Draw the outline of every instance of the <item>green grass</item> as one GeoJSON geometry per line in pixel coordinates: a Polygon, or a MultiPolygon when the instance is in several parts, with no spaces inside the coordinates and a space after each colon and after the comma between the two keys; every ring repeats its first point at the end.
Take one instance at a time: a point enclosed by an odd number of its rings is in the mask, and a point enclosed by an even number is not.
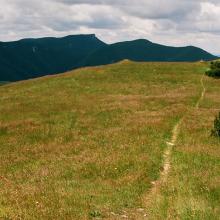
{"type": "MultiPolygon", "coordinates": [[[[211,109],[216,108],[220,101],[217,95],[218,81],[209,80],[209,86],[210,92],[203,104],[203,110],[195,112],[193,108],[199,97],[201,92],[200,78],[207,64],[202,63],[144,63],[122,62],[117,64],[101,67],[79,69],[65,74],[10,84],[0,87],[1,96],[0,103],[0,218],[7,219],[68,219],[113,218],[111,212],[136,216],[137,209],[145,206],[144,200],[152,186],[151,182],[159,178],[159,174],[163,163],[163,153],[166,147],[166,143],[170,138],[172,129],[178,119],[182,117],[187,111],[191,112],[185,120],[186,125],[181,131],[180,147],[175,148],[173,158],[174,178],[182,178],[182,184],[186,184],[184,178],[194,182],[194,170],[200,167],[201,172],[216,167],[212,174],[217,186],[219,142],[208,135],[214,113],[211,109]],[[183,147],[188,146],[187,141],[194,147],[203,143],[204,151],[212,151],[214,156],[208,155],[204,156],[201,151],[188,154],[183,147]],[[188,161],[197,161],[190,170],[186,171],[186,176],[178,176],[180,171],[187,165],[188,161]],[[187,131],[187,119],[194,125],[195,130],[187,131]],[[200,125],[201,114],[208,123],[200,125]]],[[[204,204],[210,203],[214,208],[218,202],[218,192],[213,179],[212,195],[208,201],[199,190],[195,192],[202,197],[204,204]]],[[[170,195],[164,188],[164,203],[159,204],[161,212],[169,213],[174,205],[169,202],[170,195]]],[[[191,216],[191,210],[186,206],[183,212],[187,216],[191,216]]],[[[160,213],[152,212],[152,216],[165,216],[160,213]]],[[[198,184],[203,175],[198,174],[198,184]]],[[[184,194],[183,200],[187,201],[188,195],[184,194]]],[[[181,193],[178,187],[174,193],[181,193]]],[[[215,215],[215,211],[206,213],[215,215]]],[[[211,181],[210,176],[206,179],[211,181]]],[[[199,196],[195,198],[199,201],[199,196]]]]}
{"type": "Polygon", "coordinates": [[[174,149],[171,164],[172,169],[167,183],[162,188],[160,193],[153,203],[151,209],[151,219],[170,219],[211,220],[219,219],[220,213],[220,139],[211,136],[211,130],[213,126],[213,122],[216,114],[217,114],[220,103],[220,99],[219,95],[220,89],[219,85],[220,81],[216,79],[205,77],[204,82],[206,89],[206,93],[204,99],[201,103],[199,109],[191,109],[184,118],[177,144],[174,149]]]}

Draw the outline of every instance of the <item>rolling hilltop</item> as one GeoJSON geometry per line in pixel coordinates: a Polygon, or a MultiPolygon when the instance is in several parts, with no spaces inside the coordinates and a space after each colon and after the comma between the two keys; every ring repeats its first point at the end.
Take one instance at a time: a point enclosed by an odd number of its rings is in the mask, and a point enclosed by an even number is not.
{"type": "Polygon", "coordinates": [[[117,62],[122,60],[127,59],[135,61],[150,61],[173,62],[180,62],[206,60],[212,60],[216,58],[216,57],[199,48],[193,46],[181,47],[173,47],[156,44],[144,39],[140,39],[138,40],[130,41],[117,43],[106,46],[98,50],[93,53],[86,59],[85,66],[89,65],[94,66],[92,65],[108,64],[117,62]]]}
{"type": "Polygon", "coordinates": [[[0,87],[0,208],[0,219],[30,219],[34,220],[63,219],[135,219],[146,220],[167,219],[218,220],[220,215],[220,142],[218,138],[211,137],[210,133],[215,115],[219,112],[220,100],[220,80],[205,76],[204,71],[208,66],[207,62],[184,63],[139,63],[127,61],[111,65],[96,67],[81,68],[67,73],[4,85],[0,87]]]}
{"type": "Polygon", "coordinates": [[[13,42],[0,42],[0,81],[15,81],[38,77],[40,76],[59,73],[85,66],[91,66],[114,63],[125,59],[129,59],[135,61],[161,61],[165,62],[169,61],[188,61],[211,60],[218,58],[201,49],[192,46],[186,47],[172,47],[156,44],[146,40],[139,40],[117,43],[108,45],[101,41],[94,35],[75,35],[61,38],[51,38],[29,39],[25,39],[13,42]]]}

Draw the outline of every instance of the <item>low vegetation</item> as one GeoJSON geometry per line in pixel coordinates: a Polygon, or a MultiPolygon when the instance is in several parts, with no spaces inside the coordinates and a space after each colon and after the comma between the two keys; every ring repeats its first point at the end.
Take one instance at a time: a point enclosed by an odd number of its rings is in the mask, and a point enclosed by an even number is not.
{"type": "Polygon", "coordinates": [[[195,109],[195,105],[200,97],[202,88],[200,81],[207,63],[138,63],[126,61],[120,63],[103,67],[86,68],[60,75],[47,77],[1,86],[0,113],[0,218],[5,219],[90,219],[94,218],[117,219],[126,218],[135,219],[147,217],[153,219],[217,219],[220,215],[219,201],[220,189],[219,179],[220,169],[220,144],[218,139],[210,137],[210,128],[220,103],[219,90],[219,81],[208,77],[204,78],[207,93],[200,109],[195,109]],[[167,185],[160,190],[152,203],[152,207],[146,207],[146,199],[154,181],[158,179],[163,165],[163,154],[171,137],[173,127],[184,115],[184,121],[172,157],[172,166],[167,185]]]}
{"type": "Polygon", "coordinates": [[[210,64],[210,68],[206,71],[206,75],[211,76],[209,77],[214,77],[219,78],[220,76],[220,61],[212,61],[210,64]]]}
{"type": "MultiPolygon", "coordinates": [[[[206,71],[206,75],[211,77],[218,78],[220,77],[220,61],[212,61],[210,64],[210,68],[206,71]]],[[[214,127],[211,132],[212,136],[220,137],[220,112],[216,117],[214,121],[214,127]]]]}
{"type": "Polygon", "coordinates": [[[220,137],[220,112],[217,117],[216,115],[216,117],[214,121],[214,127],[211,133],[212,133],[213,136],[220,137]]]}
{"type": "MultiPolygon", "coordinates": [[[[185,116],[184,116],[176,146],[174,147],[171,159],[171,171],[169,175],[167,183],[162,188],[158,196],[154,201],[152,206],[151,219],[171,219],[210,220],[218,220],[220,215],[220,143],[219,138],[210,135],[210,131],[213,126],[214,115],[218,115],[220,103],[220,83],[218,79],[208,77],[204,77],[204,85],[206,89],[204,99],[201,101],[198,109],[190,109],[185,116]]],[[[217,117],[214,129],[215,136],[217,135],[219,123],[219,117],[217,117]]]]}
{"type": "Polygon", "coordinates": [[[4,85],[10,82],[0,81],[0,86],[4,85]]]}

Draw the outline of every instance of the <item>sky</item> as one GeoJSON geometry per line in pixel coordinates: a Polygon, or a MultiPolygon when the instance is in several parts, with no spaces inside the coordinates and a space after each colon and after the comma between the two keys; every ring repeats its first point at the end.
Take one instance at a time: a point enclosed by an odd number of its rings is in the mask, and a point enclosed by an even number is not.
{"type": "Polygon", "coordinates": [[[0,41],[10,41],[25,38],[35,38],[49,36],[59,37],[68,35],[79,34],[96,34],[96,36],[107,43],[111,43],[142,38],[158,43],[174,46],[179,46],[192,45],[200,47],[214,54],[220,55],[220,0],[0,0],[0,41]]]}

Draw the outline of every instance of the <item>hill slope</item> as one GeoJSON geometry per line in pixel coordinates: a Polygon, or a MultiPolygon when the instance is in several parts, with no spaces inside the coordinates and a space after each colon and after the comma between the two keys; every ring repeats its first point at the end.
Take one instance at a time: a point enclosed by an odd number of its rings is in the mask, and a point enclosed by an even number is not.
{"type": "Polygon", "coordinates": [[[169,61],[167,62],[174,61],[193,61],[206,60],[206,61],[215,59],[216,57],[201,49],[196,47],[191,46],[183,47],[171,47],[153,43],[149,41],[141,39],[142,40],[138,40],[118,43],[110,45],[107,45],[99,50],[94,52],[89,56],[85,62],[85,66],[90,65],[90,66],[104,64],[108,64],[120,61],[126,59],[137,61],[169,61]]]}
{"type": "Polygon", "coordinates": [[[13,81],[26,79],[33,78],[49,74],[53,74],[63,72],[82,66],[81,61],[89,54],[93,51],[105,45],[106,44],[95,37],[95,35],[77,35],[73,36],[69,36],[62,38],[50,38],[30,39],[26,39],[18,41],[12,42],[5,42],[7,43],[0,42],[0,81],[13,81]]]}
{"type": "Polygon", "coordinates": [[[125,62],[103,67],[85,68],[63,74],[10,84],[0,87],[0,195],[0,219],[83,219],[91,219],[95,217],[110,219],[184,219],[200,219],[204,220],[219,219],[220,189],[219,179],[220,167],[220,141],[209,135],[215,115],[218,111],[220,104],[220,81],[202,75],[207,67],[206,63],[143,63],[125,62]],[[164,163],[164,153],[167,149],[167,143],[172,139],[173,129],[180,119],[181,121],[170,158],[168,178],[157,190],[149,204],[148,197],[155,182],[159,179],[159,175],[164,163]],[[200,99],[203,90],[201,78],[206,89],[204,98],[200,99]]]}
{"type": "Polygon", "coordinates": [[[12,42],[0,42],[0,81],[14,81],[28,79],[50,74],[60,73],[80,67],[87,66],[93,66],[114,63],[124,59],[129,59],[135,61],[188,61],[209,60],[216,59],[216,57],[199,48],[193,47],[170,47],[156,44],[146,40],[139,40],[124,42],[108,45],[101,41],[94,35],[76,35],[62,38],[50,38],[28,39],[12,42]]]}

